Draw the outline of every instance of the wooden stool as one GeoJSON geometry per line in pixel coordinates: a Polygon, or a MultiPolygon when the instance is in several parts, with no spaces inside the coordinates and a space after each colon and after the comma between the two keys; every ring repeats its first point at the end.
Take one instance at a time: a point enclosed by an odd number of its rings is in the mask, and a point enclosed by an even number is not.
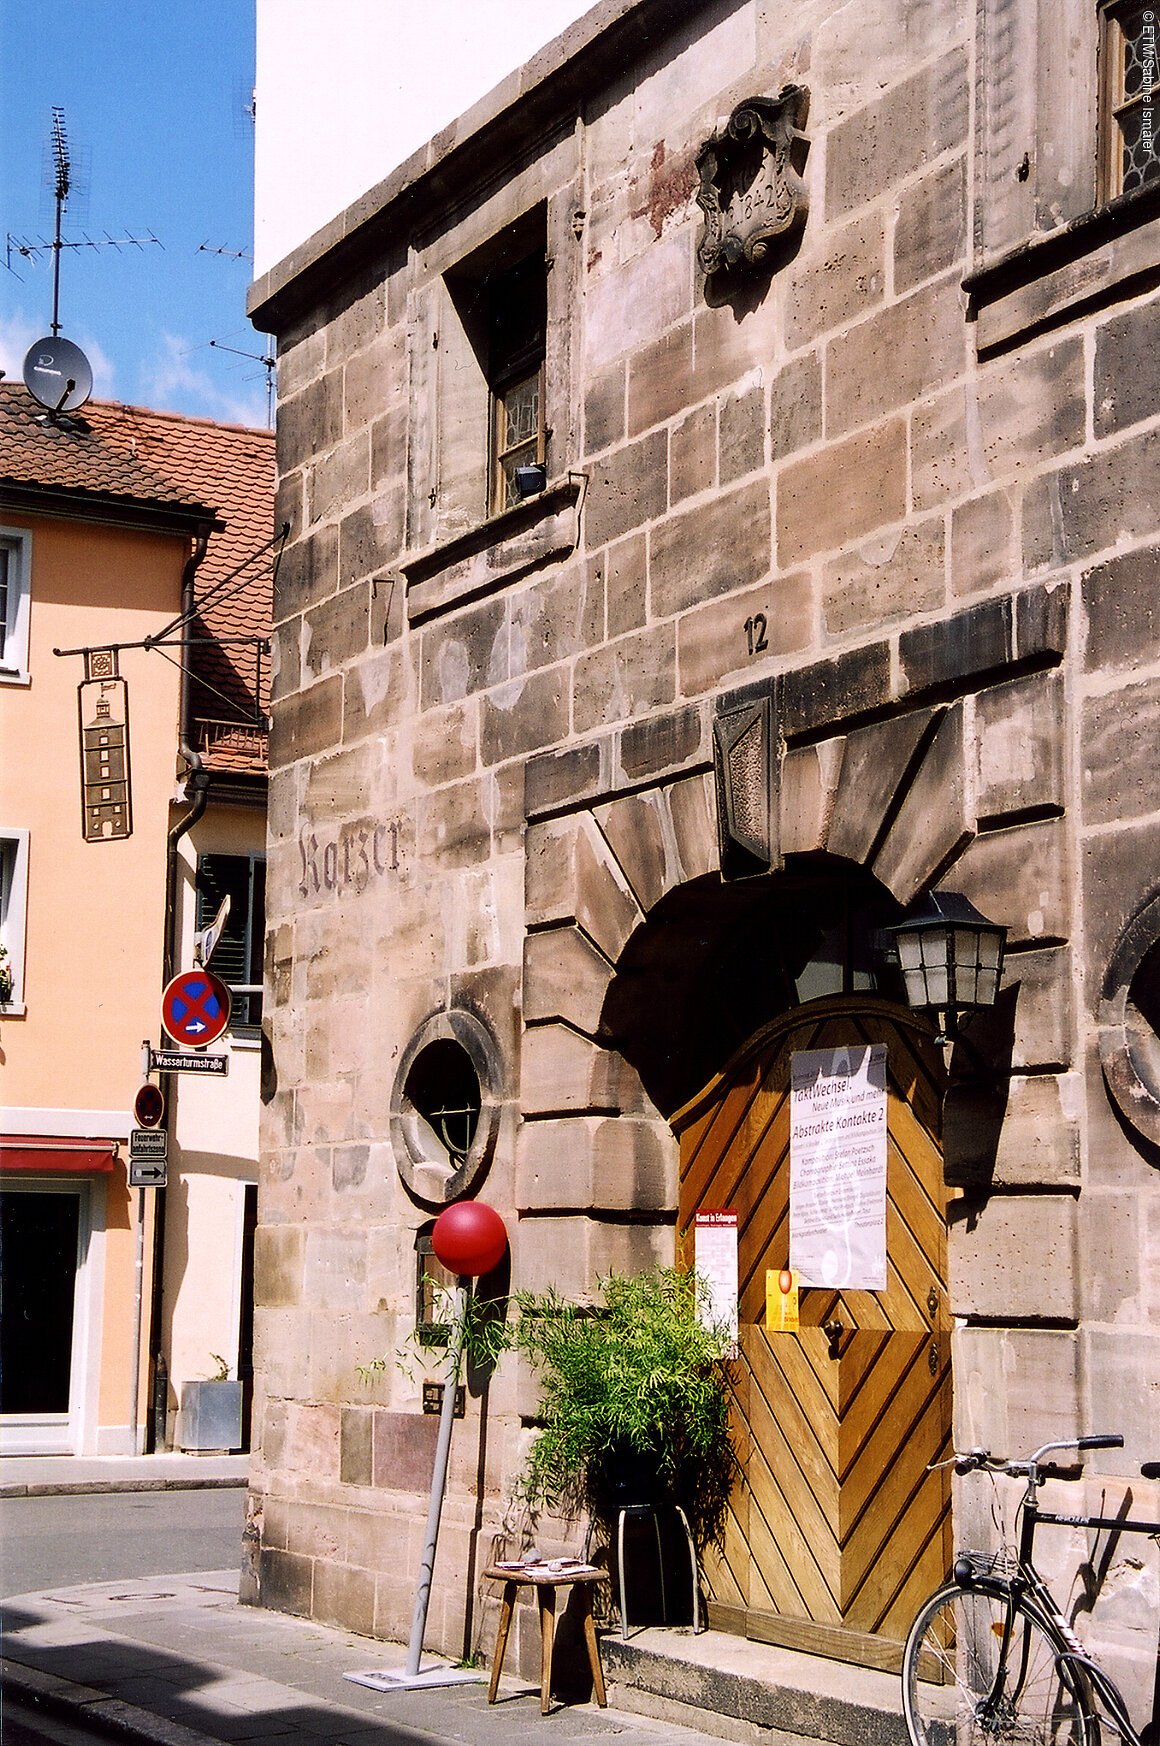
{"type": "Polygon", "coordinates": [[[535,1587],[539,1609],[541,1637],[541,1715],[547,1715],[550,1709],[551,1671],[555,1629],[556,1591],[559,1586],[576,1585],[581,1588],[583,1629],[597,1702],[600,1707],[606,1707],[607,1701],[593,1618],[593,1591],[595,1583],[607,1580],[607,1573],[597,1567],[558,1561],[525,1566],[491,1565],[483,1573],[484,1577],[503,1582],[504,1586],[489,1693],[489,1703],[495,1703],[518,1587],[524,1585],[535,1587]]]}

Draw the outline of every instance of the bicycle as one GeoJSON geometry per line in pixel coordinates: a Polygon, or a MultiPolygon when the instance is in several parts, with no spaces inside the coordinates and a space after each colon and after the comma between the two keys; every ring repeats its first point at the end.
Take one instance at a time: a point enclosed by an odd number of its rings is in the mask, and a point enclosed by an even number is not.
{"type": "MultiPolygon", "coordinates": [[[[922,1606],[907,1637],[902,1668],[904,1715],[912,1746],[1099,1746],[1102,1723],[1109,1723],[1127,1746],[1142,1746],[1119,1688],[1079,1640],[1033,1562],[1034,1535],[1041,1524],[1160,1535],[1160,1522],[1041,1510],[1037,1490],[1046,1478],[1079,1478],[1078,1471],[1044,1470],[1044,1457],[1052,1453],[1123,1447],[1123,1436],[1111,1434],[1045,1444],[1025,1461],[1005,1460],[979,1448],[955,1454],[953,1464],[960,1475],[980,1470],[1028,1480],[1016,1513],[1019,1520],[1018,1545],[996,1554],[966,1551],[956,1558],[952,1577],[922,1606]]],[[[1145,1462],[1140,1471],[1145,1478],[1160,1478],[1160,1462],[1145,1462]]]]}

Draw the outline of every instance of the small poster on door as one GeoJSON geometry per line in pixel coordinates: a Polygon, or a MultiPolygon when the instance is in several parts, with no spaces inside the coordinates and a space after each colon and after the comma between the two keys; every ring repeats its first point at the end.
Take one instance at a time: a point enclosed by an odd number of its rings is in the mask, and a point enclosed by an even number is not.
{"type": "Polygon", "coordinates": [[[793,1053],[791,1073],[790,1264],[804,1286],[880,1291],[886,1290],[886,1190],[887,1122],[886,1047],[880,1044],[793,1053]]]}
{"type": "Polygon", "coordinates": [[[731,1209],[703,1209],[694,1214],[694,1266],[707,1291],[707,1299],[702,1306],[702,1317],[710,1326],[723,1328],[729,1338],[732,1356],[736,1356],[738,1332],[738,1213],[731,1209]]]}

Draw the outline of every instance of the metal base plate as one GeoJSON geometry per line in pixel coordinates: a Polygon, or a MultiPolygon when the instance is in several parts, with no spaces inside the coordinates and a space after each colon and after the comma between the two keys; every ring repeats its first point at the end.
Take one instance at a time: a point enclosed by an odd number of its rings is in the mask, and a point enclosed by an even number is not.
{"type": "Polygon", "coordinates": [[[482,1671],[454,1667],[443,1664],[421,1668],[416,1674],[409,1674],[403,1669],[385,1669],[346,1673],[342,1676],[348,1681],[380,1692],[448,1686],[471,1682],[482,1683],[488,1676],[482,1671]]]}

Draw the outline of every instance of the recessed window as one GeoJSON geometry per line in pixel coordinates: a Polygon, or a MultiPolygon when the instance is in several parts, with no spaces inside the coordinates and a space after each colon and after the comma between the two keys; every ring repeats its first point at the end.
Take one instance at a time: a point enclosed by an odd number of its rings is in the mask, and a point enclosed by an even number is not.
{"type": "Polygon", "coordinates": [[[265,859],[258,855],[208,854],[198,856],[196,926],[200,930],[211,926],[226,895],[230,898],[229,913],[208,967],[230,987],[232,1000],[231,1028],[235,1034],[254,1033],[260,1025],[262,1013],[262,988],[265,921],[265,859]]]}
{"type": "Polygon", "coordinates": [[[416,1337],[422,1345],[446,1345],[450,1334],[449,1295],[456,1287],[456,1280],[443,1266],[434,1253],[432,1241],[433,1220],[419,1231],[415,1240],[416,1268],[416,1337]]]}
{"type": "Polygon", "coordinates": [[[545,263],[542,250],[509,269],[493,274],[486,282],[489,333],[488,380],[491,400],[490,509],[495,514],[521,500],[515,479],[516,467],[545,461],[544,376],[546,309],[545,263]]]}
{"type": "Polygon", "coordinates": [[[1103,197],[1127,193],[1160,176],[1160,81],[1157,58],[1160,32],[1155,5],[1138,0],[1116,0],[1101,9],[1103,197]]]}
{"type": "Polygon", "coordinates": [[[30,557],[30,538],[20,530],[0,529],[0,681],[25,678],[27,674],[29,635],[30,557]]]}
{"type": "Polygon", "coordinates": [[[23,1012],[25,979],[24,970],[26,894],[27,889],[29,833],[25,830],[13,831],[0,830],[0,946],[4,947],[0,959],[0,1009],[23,1012]]]}

